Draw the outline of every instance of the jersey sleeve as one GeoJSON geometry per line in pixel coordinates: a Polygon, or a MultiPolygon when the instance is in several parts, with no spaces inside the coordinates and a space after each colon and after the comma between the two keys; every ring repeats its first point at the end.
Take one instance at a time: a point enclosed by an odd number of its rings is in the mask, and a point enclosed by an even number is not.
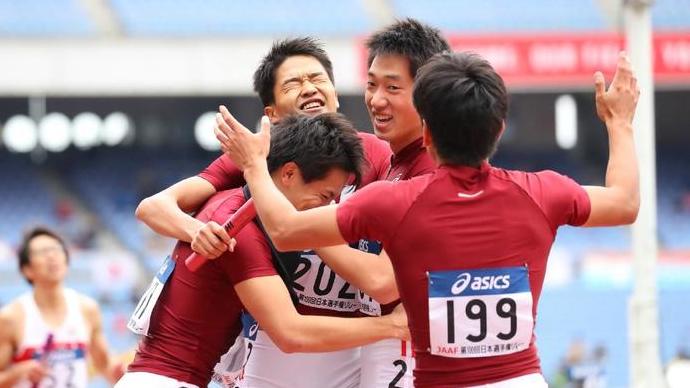
{"type": "Polygon", "coordinates": [[[365,165],[363,168],[361,187],[378,180],[383,180],[387,174],[390,167],[392,152],[388,143],[369,133],[360,132],[360,136],[365,156],[365,165]]]}
{"type": "Polygon", "coordinates": [[[243,173],[230,159],[227,155],[223,154],[215,160],[201,172],[197,175],[206,180],[213,185],[216,191],[220,191],[240,187],[245,184],[243,173]]]}
{"type": "Polygon", "coordinates": [[[234,252],[227,252],[221,257],[223,269],[231,283],[235,285],[243,281],[258,277],[278,275],[274,267],[269,247],[263,235],[253,223],[245,227],[236,237],[237,243],[234,252]]]}
{"type": "Polygon", "coordinates": [[[362,238],[383,241],[385,245],[390,239],[408,207],[405,203],[402,190],[397,190],[401,182],[380,181],[371,184],[356,192],[345,201],[339,204],[336,213],[338,227],[343,238],[349,242],[355,242],[362,238]]]}
{"type": "Polygon", "coordinates": [[[529,185],[534,197],[537,201],[545,214],[554,227],[557,227],[566,224],[576,226],[584,224],[589,217],[591,208],[589,197],[584,188],[570,178],[553,171],[548,170],[537,173],[529,174],[529,180],[534,181],[529,185]]]}

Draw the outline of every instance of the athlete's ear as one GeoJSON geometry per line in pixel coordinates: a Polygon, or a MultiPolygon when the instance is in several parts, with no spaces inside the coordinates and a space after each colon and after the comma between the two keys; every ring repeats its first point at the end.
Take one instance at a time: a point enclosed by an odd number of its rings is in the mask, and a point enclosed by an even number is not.
{"type": "Polygon", "coordinates": [[[264,115],[268,116],[272,124],[278,121],[279,119],[276,115],[276,110],[274,106],[273,105],[269,105],[264,107],[264,115]]]}
{"type": "Polygon", "coordinates": [[[431,137],[428,127],[425,120],[423,118],[422,120],[422,134],[423,146],[427,148],[428,148],[432,146],[431,137]]]}
{"type": "Polygon", "coordinates": [[[502,122],[502,126],[498,134],[497,135],[496,141],[498,142],[501,138],[504,133],[506,128],[506,123],[504,119],[502,122]]]}
{"type": "Polygon", "coordinates": [[[33,284],[33,274],[34,276],[33,270],[30,265],[26,265],[21,268],[21,272],[26,279],[32,284],[33,284]]]}
{"type": "Polygon", "coordinates": [[[422,135],[423,145],[434,160],[435,160],[437,164],[441,163],[433,143],[432,136],[428,127],[425,120],[422,120],[422,135]]]}
{"type": "Polygon", "coordinates": [[[287,188],[291,187],[298,183],[301,176],[299,170],[299,168],[296,163],[292,162],[286,162],[280,169],[280,180],[282,185],[287,188]]]}

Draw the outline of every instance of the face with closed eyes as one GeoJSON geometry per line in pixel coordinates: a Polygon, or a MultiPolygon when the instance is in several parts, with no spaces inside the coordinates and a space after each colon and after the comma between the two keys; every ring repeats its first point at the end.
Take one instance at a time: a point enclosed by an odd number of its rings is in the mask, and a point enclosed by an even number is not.
{"type": "Polygon", "coordinates": [[[307,183],[305,182],[298,166],[293,162],[288,162],[273,173],[273,179],[279,189],[293,205],[297,210],[304,210],[329,204],[339,195],[350,176],[348,172],[336,167],[330,169],[324,177],[307,183]]]}
{"type": "Polygon", "coordinates": [[[337,111],[339,104],[335,88],[322,64],[314,57],[302,55],[290,56],[277,68],[275,76],[275,84],[273,88],[274,98],[274,103],[264,108],[264,113],[274,122],[287,115],[297,113],[303,113],[312,116],[328,112],[332,113],[337,111]]]}

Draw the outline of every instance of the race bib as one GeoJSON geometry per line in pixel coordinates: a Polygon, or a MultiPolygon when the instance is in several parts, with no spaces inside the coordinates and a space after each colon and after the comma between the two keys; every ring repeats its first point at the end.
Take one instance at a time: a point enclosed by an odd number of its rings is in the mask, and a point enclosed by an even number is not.
{"type": "Polygon", "coordinates": [[[148,335],[151,314],[162,291],[165,284],[175,268],[175,262],[169,255],[164,261],[161,267],[152,280],[148,288],[139,301],[127,325],[128,329],[138,335],[148,335]]]}
{"type": "Polygon", "coordinates": [[[241,386],[240,382],[243,376],[245,366],[250,354],[252,345],[247,343],[244,335],[240,333],[230,348],[221,358],[214,368],[214,372],[212,377],[212,381],[224,388],[235,388],[241,386]]]}
{"type": "MultiPolygon", "coordinates": [[[[379,303],[370,296],[359,290],[357,293],[361,313],[371,316],[381,316],[381,307],[379,303]]],[[[355,246],[354,242],[350,246],[364,252],[375,254],[381,254],[382,246],[380,242],[373,240],[360,239],[355,246]]]]}
{"type": "Polygon", "coordinates": [[[351,312],[359,310],[359,303],[357,300],[357,289],[340,277],[328,267],[324,263],[313,251],[306,251],[300,255],[293,277],[293,288],[298,298],[300,304],[307,306],[337,311],[351,312]]]}
{"type": "Polygon", "coordinates": [[[242,336],[252,341],[256,340],[256,338],[259,328],[258,322],[248,313],[243,311],[241,315],[242,329],[242,336]]]}
{"type": "Polygon", "coordinates": [[[534,321],[532,313],[532,300],[527,267],[491,268],[490,269],[442,271],[428,273],[430,353],[439,356],[457,358],[489,357],[509,354],[525,350],[529,347],[533,333],[534,321]]]}

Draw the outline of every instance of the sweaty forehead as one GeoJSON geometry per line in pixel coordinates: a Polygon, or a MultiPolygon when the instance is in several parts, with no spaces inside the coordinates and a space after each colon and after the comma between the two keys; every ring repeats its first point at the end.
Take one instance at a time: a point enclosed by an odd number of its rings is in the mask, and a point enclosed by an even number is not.
{"type": "Polygon", "coordinates": [[[283,80],[291,78],[301,78],[307,75],[315,73],[321,73],[326,74],[326,70],[320,62],[315,57],[299,55],[297,56],[288,57],[278,68],[276,72],[276,80],[278,84],[283,80]]]}

